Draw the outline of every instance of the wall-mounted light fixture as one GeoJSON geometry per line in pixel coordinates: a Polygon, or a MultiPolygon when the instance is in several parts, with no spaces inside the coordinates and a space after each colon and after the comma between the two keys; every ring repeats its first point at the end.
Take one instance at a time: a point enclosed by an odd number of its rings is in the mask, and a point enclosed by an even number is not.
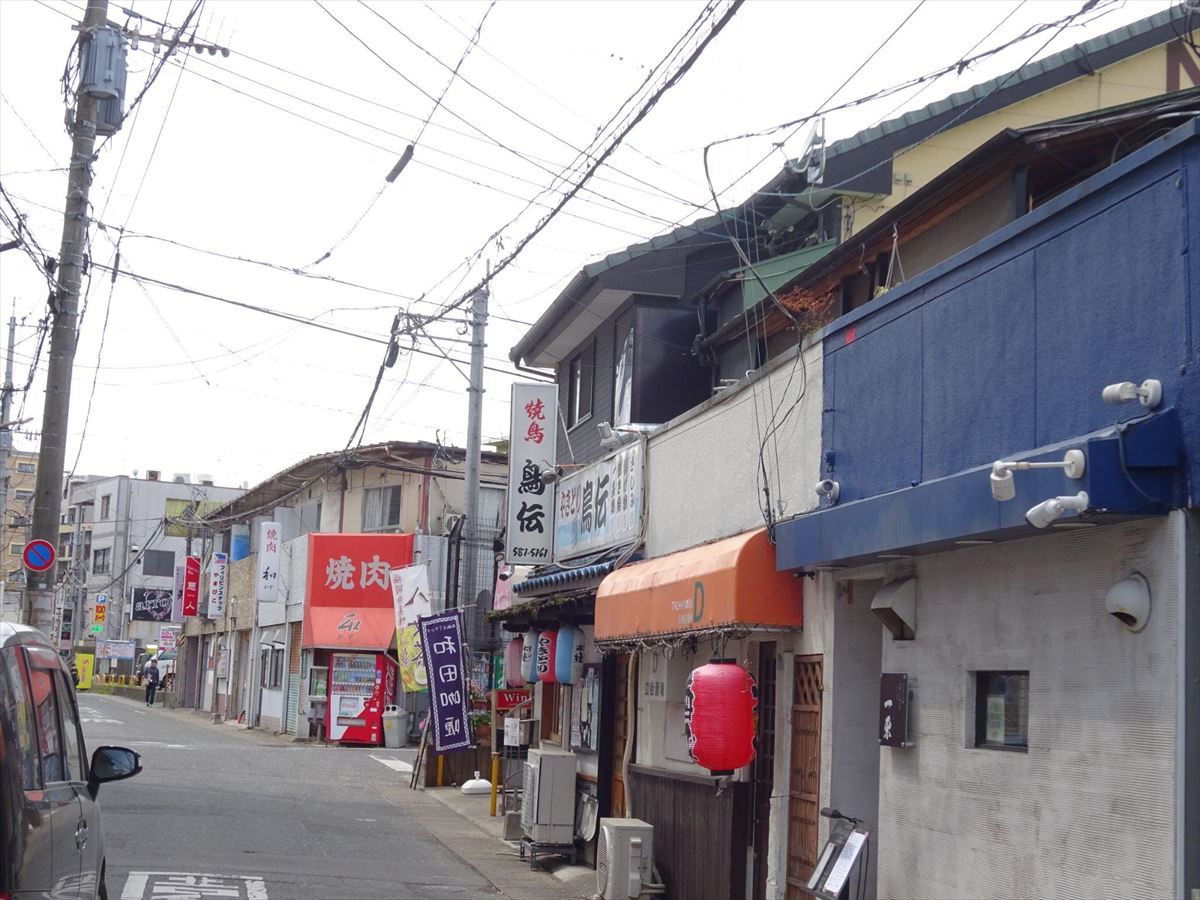
{"type": "Polygon", "coordinates": [[[1069,512],[1083,513],[1087,510],[1089,502],[1088,494],[1082,491],[1073,496],[1061,496],[1049,499],[1031,508],[1026,514],[1026,520],[1033,526],[1037,528],[1045,528],[1069,512]]]}
{"type": "Polygon", "coordinates": [[[816,484],[814,490],[818,496],[827,499],[831,505],[836,503],[840,495],[840,483],[831,479],[823,479],[816,484]]]}
{"type": "Polygon", "coordinates": [[[1049,468],[1062,468],[1067,477],[1074,479],[1083,478],[1086,466],[1086,458],[1082,450],[1073,449],[1066,452],[1062,461],[1044,462],[1022,461],[1006,461],[1000,460],[993,463],[990,475],[991,491],[995,500],[1000,501],[1012,500],[1015,495],[1013,472],[1019,470],[1049,468]]]}
{"type": "Polygon", "coordinates": [[[1162,386],[1160,381],[1156,379],[1147,379],[1142,382],[1140,386],[1130,381],[1112,384],[1105,387],[1102,392],[1102,400],[1107,403],[1117,405],[1138,400],[1144,406],[1148,408],[1155,408],[1162,402],[1162,386]]]}
{"type": "Polygon", "coordinates": [[[1105,603],[1107,612],[1131,632],[1139,632],[1145,627],[1150,610],[1150,592],[1148,583],[1142,574],[1136,572],[1114,584],[1107,593],[1105,603]]]}

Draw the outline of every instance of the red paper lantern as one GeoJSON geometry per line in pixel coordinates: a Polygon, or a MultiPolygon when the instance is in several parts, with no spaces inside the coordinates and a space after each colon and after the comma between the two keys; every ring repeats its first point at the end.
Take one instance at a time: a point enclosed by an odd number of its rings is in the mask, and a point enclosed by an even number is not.
{"type": "Polygon", "coordinates": [[[558,635],[558,629],[544,630],[537,635],[536,656],[536,666],[537,680],[546,683],[556,682],[555,664],[558,635]]]}
{"type": "Polygon", "coordinates": [[[757,705],[756,683],[750,673],[731,659],[718,659],[696,669],[689,676],[685,697],[684,726],[690,755],[696,763],[708,769],[714,774],[729,774],[751,762],[755,754],[755,712],[757,705]]]}
{"type": "Polygon", "coordinates": [[[519,636],[510,640],[506,648],[504,663],[504,674],[508,688],[519,688],[527,683],[521,668],[522,648],[522,640],[519,636]]]}

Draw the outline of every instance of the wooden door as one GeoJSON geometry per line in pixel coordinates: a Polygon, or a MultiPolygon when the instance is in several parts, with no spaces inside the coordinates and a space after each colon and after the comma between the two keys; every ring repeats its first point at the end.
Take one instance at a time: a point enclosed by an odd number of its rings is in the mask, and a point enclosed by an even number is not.
{"type": "Polygon", "coordinates": [[[753,900],[765,900],[767,894],[768,854],[771,813],[771,799],[773,792],[774,751],[775,743],[776,655],[774,642],[765,642],[759,645],[758,676],[758,696],[756,754],[752,769],[752,797],[748,807],[751,816],[750,829],[754,844],[754,867],[753,900]]]}
{"type": "Polygon", "coordinates": [[[623,771],[622,767],[628,731],[628,720],[626,702],[630,657],[627,653],[615,656],[614,665],[613,729],[611,793],[611,816],[622,818],[625,814],[625,797],[623,771]]]}
{"type": "Polygon", "coordinates": [[[823,684],[823,660],[821,655],[800,656],[795,659],[792,707],[792,737],[788,821],[787,900],[798,900],[807,896],[801,890],[811,875],[817,861],[819,813],[821,749],[821,708],[823,684]]]}

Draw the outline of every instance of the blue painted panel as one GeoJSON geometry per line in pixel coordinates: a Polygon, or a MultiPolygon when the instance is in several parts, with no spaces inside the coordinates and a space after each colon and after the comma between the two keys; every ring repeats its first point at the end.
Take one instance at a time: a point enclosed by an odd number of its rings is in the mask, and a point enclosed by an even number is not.
{"type": "Polygon", "coordinates": [[[922,402],[921,379],[922,323],[918,312],[893,321],[887,328],[859,337],[841,349],[834,374],[836,399],[835,444],[830,448],[835,454],[837,473],[854,472],[854,478],[842,480],[842,498],[852,500],[909,485],[920,479],[922,402]]]}
{"type": "Polygon", "coordinates": [[[927,304],[924,309],[924,447],[922,480],[931,480],[1039,445],[1035,438],[1034,411],[1029,399],[1036,394],[1037,371],[1034,353],[1035,293],[1029,289],[1033,273],[1032,254],[1024,254],[970,281],[956,291],[927,304]]]}
{"type": "Polygon", "coordinates": [[[1129,416],[1130,410],[1115,409],[1101,401],[1101,389],[1108,383],[1152,377],[1163,379],[1167,404],[1177,399],[1179,367],[1187,361],[1187,300],[1184,243],[1183,191],[1178,172],[1169,171],[1135,195],[1099,212],[1040,245],[1036,251],[1036,273],[1038,350],[1037,433],[1031,446],[1042,446],[1129,416]]]}

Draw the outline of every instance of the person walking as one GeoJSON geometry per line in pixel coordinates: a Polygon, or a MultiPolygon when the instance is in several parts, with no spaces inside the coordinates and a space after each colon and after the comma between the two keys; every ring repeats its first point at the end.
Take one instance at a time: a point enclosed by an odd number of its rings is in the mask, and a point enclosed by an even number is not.
{"type": "Polygon", "coordinates": [[[151,657],[143,673],[145,681],[146,695],[146,705],[151,708],[154,704],[155,694],[159,685],[160,677],[160,671],[158,666],[156,657],[151,657]]]}

